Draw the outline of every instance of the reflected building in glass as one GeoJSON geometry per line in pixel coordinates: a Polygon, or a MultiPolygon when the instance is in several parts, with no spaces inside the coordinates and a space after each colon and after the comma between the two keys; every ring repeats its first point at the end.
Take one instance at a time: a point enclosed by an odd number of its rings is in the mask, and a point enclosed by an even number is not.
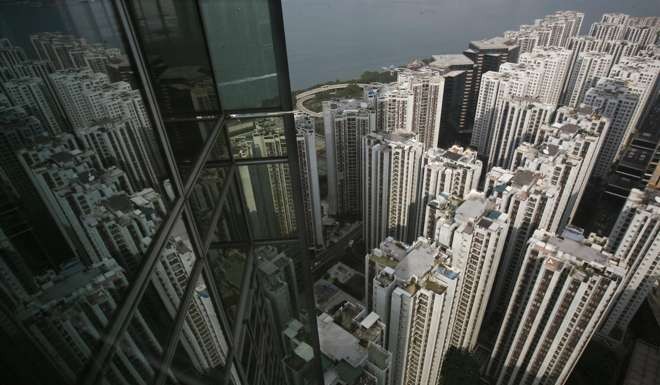
{"type": "Polygon", "coordinates": [[[95,2],[15,3],[0,6],[1,20],[12,33],[0,37],[0,192],[0,344],[17,347],[12,353],[3,348],[0,356],[8,383],[55,384],[320,384],[320,353],[308,257],[323,244],[314,125],[295,127],[280,3],[255,0],[240,3],[209,1],[186,2],[149,0],[137,2],[100,0],[95,2]],[[30,362],[41,362],[39,371],[32,370],[30,362]]]}

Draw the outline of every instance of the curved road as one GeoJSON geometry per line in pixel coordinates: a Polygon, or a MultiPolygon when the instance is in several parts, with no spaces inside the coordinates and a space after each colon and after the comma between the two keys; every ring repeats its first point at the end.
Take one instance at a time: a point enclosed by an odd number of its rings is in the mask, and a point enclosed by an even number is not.
{"type": "Polygon", "coordinates": [[[356,84],[361,87],[368,86],[371,84],[355,83],[343,83],[339,84],[325,85],[301,93],[296,96],[296,109],[309,115],[315,117],[322,117],[322,113],[313,111],[309,109],[304,106],[304,102],[305,102],[311,99],[318,93],[327,91],[331,90],[342,89],[348,87],[349,85],[356,84]]]}

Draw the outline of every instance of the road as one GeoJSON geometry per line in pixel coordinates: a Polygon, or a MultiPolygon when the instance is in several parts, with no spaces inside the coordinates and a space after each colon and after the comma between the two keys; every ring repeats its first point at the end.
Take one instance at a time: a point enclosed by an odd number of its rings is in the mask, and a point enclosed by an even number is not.
{"type": "MultiPolygon", "coordinates": [[[[296,96],[296,109],[314,117],[322,117],[322,113],[313,111],[309,109],[304,106],[304,102],[305,102],[313,98],[317,93],[345,88],[355,83],[343,83],[339,84],[334,84],[321,86],[301,93],[296,96]]],[[[368,86],[369,84],[356,83],[357,85],[361,87],[368,86]]]]}

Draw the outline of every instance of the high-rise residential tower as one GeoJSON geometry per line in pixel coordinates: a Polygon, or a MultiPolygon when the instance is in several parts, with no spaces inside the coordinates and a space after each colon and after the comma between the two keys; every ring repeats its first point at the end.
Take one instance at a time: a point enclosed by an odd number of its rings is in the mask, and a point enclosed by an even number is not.
{"type": "Polygon", "coordinates": [[[559,237],[540,230],[535,232],[526,249],[525,257],[487,368],[486,374],[497,385],[509,385],[539,382],[553,384],[564,384],[587,345],[596,332],[613,300],[623,277],[623,269],[615,265],[611,254],[602,252],[602,245],[577,235],[566,233],[559,237]]]}
{"type": "Polygon", "coordinates": [[[615,255],[626,272],[619,294],[600,331],[603,336],[615,342],[621,342],[625,336],[628,325],[654,287],[656,279],[660,273],[660,191],[651,186],[643,191],[636,189],[632,189],[610,235],[606,248],[615,255]]]}
{"type": "Polygon", "coordinates": [[[354,100],[345,100],[337,102],[324,102],[323,107],[324,124],[328,170],[328,197],[330,214],[338,217],[359,218],[362,213],[362,202],[360,198],[361,178],[361,158],[362,138],[369,133],[375,130],[376,118],[375,112],[365,102],[354,100]]]}
{"type": "Polygon", "coordinates": [[[297,133],[297,143],[298,159],[300,164],[301,182],[303,194],[303,202],[305,210],[305,225],[308,243],[317,248],[322,248],[324,245],[321,208],[320,199],[320,194],[316,140],[316,134],[313,117],[302,114],[297,114],[295,118],[297,133]]]}
{"type": "Polygon", "coordinates": [[[393,261],[392,266],[379,271],[373,278],[373,297],[376,299],[372,310],[387,321],[388,338],[387,347],[392,354],[391,385],[433,385],[439,381],[444,356],[450,345],[453,316],[452,309],[457,298],[456,291],[459,272],[446,266],[449,257],[427,241],[421,238],[412,244],[399,261],[393,261]]]}
{"type": "Polygon", "coordinates": [[[498,71],[501,64],[508,62],[514,63],[518,61],[519,51],[519,47],[514,40],[501,37],[496,37],[489,39],[470,42],[469,48],[462,52],[467,57],[474,63],[474,72],[470,89],[470,100],[468,104],[466,127],[471,130],[474,121],[480,94],[482,76],[489,71],[498,71]]]}
{"type": "Polygon", "coordinates": [[[454,146],[446,150],[437,148],[426,151],[422,160],[421,181],[421,188],[418,199],[417,234],[422,234],[425,222],[426,206],[441,193],[455,196],[462,199],[473,190],[476,190],[482,171],[482,162],[478,160],[476,152],[458,146],[454,146]]]}
{"type": "Polygon", "coordinates": [[[598,81],[597,85],[586,92],[584,100],[584,104],[588,106],[594,111],[610,119],[610,125],[608,129],[593,172],[593,177],[602,178],[607,175],[621,148],[624,144],[624,140],[635,127],[632,127],[633,117],[639,102],[639,95],[632,91],[632,86],[630,81],[608,78],[604,78],[598,81]]]}
{"type": "Polygon", "coordinates": [[[574,67],[572,68],[564,96],[564,102],[571,107],[576,107],[583,101],[586,91],[595,86],[601,78],[607,77],[613,60],[612,56],[608,54],[597,52],[582,52],[577,55],[574,67]]]}
{"type": "Polygon", "coordinates": [[[405,242],[409,242],[415,239],[415,228],[419,177],[423,153],[423,145],[415,139],[415,135],[408,132],[396,132],[392,133],[371,133],[363,137],[361,158],[363,217],[364,237],[367,250],[374,248],[388,236],[392,236],[405,242]]]}

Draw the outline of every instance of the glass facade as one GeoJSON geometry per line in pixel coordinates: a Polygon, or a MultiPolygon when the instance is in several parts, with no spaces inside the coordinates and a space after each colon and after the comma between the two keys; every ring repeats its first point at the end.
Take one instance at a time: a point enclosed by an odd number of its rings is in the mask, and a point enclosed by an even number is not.
{"type": "Polygon", "coordinates": [[[297,224],[304,221],[296,151],[286,151],[296,145],[280,6],[278,1],[101,0],[92,2],[57,2],[9,3],[0,5],[0,256],[0,344],[17,347],[15,352],[1,349],[3,383],[58,384],[313,384],[321,382],[318,338],[305,236],[297,224]],[[40,362],[43,370],[33,371],[32,362],[40,362]]]}

